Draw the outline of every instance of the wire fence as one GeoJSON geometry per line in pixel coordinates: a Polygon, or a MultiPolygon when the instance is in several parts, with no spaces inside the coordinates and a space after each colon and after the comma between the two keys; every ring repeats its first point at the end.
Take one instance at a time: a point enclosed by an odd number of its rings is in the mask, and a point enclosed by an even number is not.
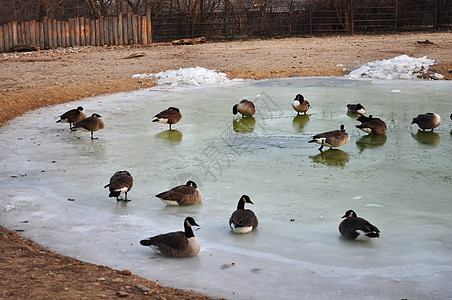
{"type": "Polygon", "coordinates": [[[229,2],[206,13],[197,9],[182,11],[169,7],[157,12],[149,10],[143,15],[133,15],[129,13],[123,15],[93,19],[83,17],[60,21],[45,18],[43,22],[11,22],[0,26],[0,52],[17,51],[31,46],[41,49],[75,46],[86,46],[149,44],[153,42],[161,42],[205,36],[208,40],[228,40],[244,38],[290,36],[313,35],[343,33],[347,34],[431,30],[444,30],[452,28],[452,1],[425,1],[421,4],[401,5],[398,0],[385,1],[385,5],[369,5],[369,0],[364,5],[360,2],[347,9],[319,9],[313,6],[292,4],[287,6],[271,4],[242,8],[233,5],[229,2]]]}

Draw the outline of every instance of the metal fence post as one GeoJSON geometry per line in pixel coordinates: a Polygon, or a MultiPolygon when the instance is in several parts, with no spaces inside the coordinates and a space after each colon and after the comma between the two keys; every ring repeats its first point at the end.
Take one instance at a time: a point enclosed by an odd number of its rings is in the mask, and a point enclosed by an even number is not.
{"type": "Polygon", "coordinates": [[[312,7],[310,4],[309,9],[309,30],[311,37],[313,33],[312,18],[312,7]]]}
{"type": "Polygon", "coordinates": [[[398,0],[395,0],[395,4],[394,9],[395,9],[394,16],[394,32],[397,32],[398,24],[398,0]]]}

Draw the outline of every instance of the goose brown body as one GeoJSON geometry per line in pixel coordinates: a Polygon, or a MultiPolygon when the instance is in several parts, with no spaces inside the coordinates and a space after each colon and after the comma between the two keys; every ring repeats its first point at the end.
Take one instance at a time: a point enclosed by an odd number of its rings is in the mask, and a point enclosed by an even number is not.
{"type": "Polygon", "coordinates": [[[162,111],[153,117],[155,117],[156,118],[152,121],[155,122],[169,124],[169,127],[171,131],[171,125],[177,123],[181,120],[182,116],[182,115],[179,109],[175,107],[170,107],[167,109],[162,111]]]}
{"type": "Polygon", "coordinates": [[[339,224],[339,231],[344,238],[352,240],[359,240],[364,241],[369,240],[372,238],[379,238],[380,232],[378,228],[370,223],[365,219],[357,217],[356,213],[352,210],[348,210],[342,218],[346,218],[339,224]]]}
{"type": "Polygon", "coordinates": [[[302,113],[306,114],[310,107],[310,105],[308,101],[304,99],[303,95],[299,94],[297,94],[293,102],[292,101],[292,106],[295,111],[297,111],[297,115],[300,115],[298,114],[302,113]]]}
{"type": "Polygon", "coordinates": [[[158,253],[170,257],[189,257],[194,256],[198,254],[200,250],[200,245],[193,233],[192,226],[199,226],[192,217],[187,217],[184,221],[184,231],[180,231],[167,233],[148,238],[140,241],[140,244],[144,246],[148,246],[158,253]]]}
{"type": "Polygon", "coordinates": [[[359,103],[357,104],[347,104],[347,113],[350,114],[365,114],[366,112],[364,106],[359,103]]]}
{"type": "Polygon", "coordinates": [[[255,111],[255,106],[252,101],[250,101],[246,99],[244,99],[239,103],[234,105],[233,108],[233,114],[235,115],[238,113],[242,114],[244,116],[251,116],[255,114],[256,110],[255,111]]]}
{"type": "Polygon", "coordinates": [[[128,192],[132,189],[133,185],[133,178],[129,172],[124,170],[125,171],[119,171],[114,174],[110,179],[110,180],[109,184],[105,185],[104,188],[108,187],[110,192],[109,197],[116,197],[117,201],[120,201],[119,197],[121,193],[125,193],[125,201],[130,201],[127,197],[128,192]]]}
{"type": "Polygon", "coordinates": [[[93,134],[93,132],[100,130],[104,128],[106,124],[102,117],[98,114],[97,113],[93,113],[90,117],[84,119],[74,124],[72,128],[74,131],[78,128],[82,129],[84,131],[91,132],[91,139],[94,139],[93,134]]]}
{"type": "Polygon", "coordinates": [[[356,126],[357,128],[365,132],[369,133],[378,134],[382,134],[386,132],[387,130],[387,126],[385,122],[379,118],[373,118],[371,114],[368,118],[367,116],[361,115],[357,120],[361,122],[363,124],[357,125],[356,126]]]}
{"type": "Polygon", "coordinates": [[[61,115],[59,120],[56,121],[56,123],[69,123],[70,128],[72,128],[73,124],[82,120],[86,118],[86,113],[83,108],[83,107],[80,106],[75,109],[72,109],[68,111],[61,115]]]}
{"type": "Polygon", "coordinates": [[[416,117],[412,119],[412,124],[417,124],[422,130],[431,129],[433,132],[433,129],[439,126],[440,124],[441,119],[439,115],[435,113],[427,113],[425,114],[421,114],[416,117]]]}
{"type": "Polygon", "coordinates": [[[165,203],[169,205],[188,205],[197,203],[201,201],[203,197],[201,191],[197,187],[196,183],[192,181],[186,181],[188,182],[184,185],[177,186],[167,191],[158,194],[155,196],[165,203]]]}
{"type": "Polygon", "coordinates": [[[312,140],[308,141],[310,143],[314,142],[320,144],[322,145],[319,149],[321,152],[323,148],[325,146],[332,148],[333,147],[339,147],[343,145],[349,141],[350,140],[350,136],[349,134],[345,132],[345,126],[341,124],[340,130],[335,130],[317,134],[313,136],[312,140]]]}
{"type": "Polygon", "coordinates": [[[232,214],[229,220],[229,225],[232,230],[236,233],[247,233],[258,227],[258,220],[256,216],[252,210],[246,209],[244,207],[246,203],[254,204],[247,195],[243,195],[238,202],[236,210],[232,214]]]}

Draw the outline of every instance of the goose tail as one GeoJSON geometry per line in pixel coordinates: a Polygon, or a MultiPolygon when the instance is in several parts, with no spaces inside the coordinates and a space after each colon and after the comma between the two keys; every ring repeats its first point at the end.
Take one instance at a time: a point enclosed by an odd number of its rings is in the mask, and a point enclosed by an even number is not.
{"type": "Polygon", "coordinates": [[[109,195],[109,197],[119,197],[120,193],[120,191],[111,191],[109,195]]]}
{"type": "Polygon", "coordinates": [[[151,245],[151,241],[149,237],[148,239],[141,240],[140,243],[141,245],[145,246],[149,246],[151,245]]]}
{"type": "Polygon", "coordinates": [[[366,237],[367,236],[371,238],[379,238],[380,234],[377,232],[373,231],[373,232],[366,233],[366,237]]]}

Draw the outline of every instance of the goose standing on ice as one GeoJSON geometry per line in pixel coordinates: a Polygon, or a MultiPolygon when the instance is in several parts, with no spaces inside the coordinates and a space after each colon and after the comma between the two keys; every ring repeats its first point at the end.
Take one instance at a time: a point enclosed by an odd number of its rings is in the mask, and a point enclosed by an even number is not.
{"type": "Polygon", "coordinates": [[[55,122],[58,123],[69,123],[70,129],[72,129],[73,124],[82,120],[86,118],[86,113],[83,108],[83,107],[80,106],[75,109],[72,109],[66,112],[59,117],[61,118],[55,122]]]}
{"type": "Polygon", "coordinates": [[[435,113],[427,113],[425,114],[420,114],[412,120],[412,124],[418,124],[419,127],[424,131],[427,129],[431,129],[432,132],[434,128],[439,127],[441,119],[439,115],[435,113]]]}
{"type": "Polygon", "coordinates": [[[169,128],[171,131],[171,125],[177,123],[181,120],[182,116],[182,115],[179,109],[175,107],[170,107],[167,109],[162,111],[153,117],[155,117],[155,119],[151,122],[156,122],[160,123],[169,124],[169,128]]]}
{"type": "Polygon", "coordinates": [[[232,214],[229,220],[229,225],[235,233],[247,233],[258,227],[258,220],[256,216],[252,210],[246,209],[244,208],[246,203],[254,204],[247,195],[243,195],[238,202],[237,208],[232,214]]]}
{"type": "Polygon", "coordinates": [[[109,188],[109,193],[110,191],[109,197],[116,197],[116,200],[119,201],[120,194],[124,193],[125,195],[124,201],[132,201],[127,198],[127,193],[132,189],[133,185],[133,178],[129,172],[124,170],[125,171],[119,171],[114,174],[110,179],[110,180],[109,184],[105,185],[104,188],[109,188]]]}
{"type": "Polygon", "coordinates": [[[100,130],[104,128],[106,124],[102,117],[98,114],[97,113],[93,113],[90,117],[84,119],[74,124],[72,128],[71,128],[74,132],[78,128],[82,129],[84,131],[91,132],[91,139],[98,139],[93,137],[93,132],[100,130]]]}
{"type": "Polygon", "coordinates": [[[249,116],[247,117],[254,115],[256,110],[255,111],[255,106],[252,101],[250,101],[246,99],[244,99],[239,103],[234,105],[233,108],[233,114],[235,115],[238,113],[242,114],[242,116],[249,116]]]}
{"type": "Polygon", "coordinates": [[[349,141],[350,140],[350,136],[349,134],[345,132],[345,125],[341,125],[339,130],[335,130],[317,134],[313,136],[312,140],[308,141],[310,143],[314,142],[322,145],[321,146],[321,147],[317,150],[322,151],[323,147],[326,146],[331,148],[334,147],[338,147],[343,145],[349,141]]]}
{"type": "Polygon", "coordinates": [[[357,128],[365,132],[369,133],[378,134],[382,134],[386,132],[387,128],[387,126],[385,122],[379,118],[375,118],[371,115],[368,117],[361,115],[357,120],[361,122],[363,124],[357,125],[356,126],[357,128]]]}
{"type": "Polygon", "coordinates": [[[306,114],[310,107],[310,105],[308,101],[304,99],[303,95],[299,94],[298,93],[292,103],[292,106],[295,111],[297,111],[297,115],[300,115],[298,114],[302,113],[306,114]]]}
{"type": "Polygon", "coordinates": [[[142,246],[148,246],[156,252],[163,255],[170,257],[189,257],[194,256],[198,254],[200,250],[200,245],[193,232],[192,226],[199,226],[192,217],[187,217],[184,221],[184,231],[170,232],[171,233],[162,234],[139,241],[142,246]]]}

